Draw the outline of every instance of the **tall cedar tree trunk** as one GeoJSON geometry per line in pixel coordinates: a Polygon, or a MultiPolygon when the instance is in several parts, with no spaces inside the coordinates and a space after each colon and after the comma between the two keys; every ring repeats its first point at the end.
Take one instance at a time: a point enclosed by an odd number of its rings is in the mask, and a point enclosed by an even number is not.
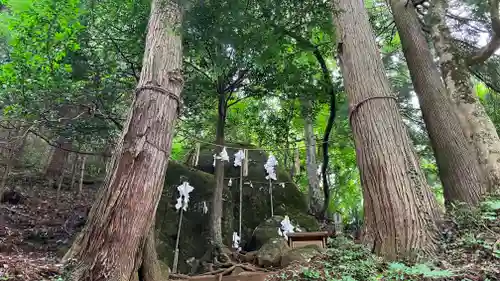
{"type": "Polygon", "coordinates": [[[69,152],[72,148],[72,142],[64,137],[63,136],[59,136],[56,142],[60,148],[56,147],[51,147],[51,153],[49,157],[45,172],[45,176],[49,181],[49,185],[53,185],[54,181],[60,178],[63,170],[65,169],[68,158],[70,153],[69,152]]]}
{"type": "Polygon", "coordinates": [[[430,254],[436,250],[437,222],[441,215],[434,197],[419,166],[419,162],[401,117],[388,80],[384,73],[384,68],[377,49],[373,31],[370,25],[368,16],[362,1],[334,0],[335,13],[334,17],[338,38],[338,54],[351,111],[351,123],[357,151],[357,161],[360,172],[363,189],[365,224],[364,242],[373,242],[373,251],[389,259],[395,259],[401,256],[411,257],[415,252],[430,254]]]}
{"type": "MultiPolygon", "coordinates": [[[[212,247],[223,248],[222,226],[223,204],[224,178],[224,162],[218,159],[216,159],[215,176],[216,185],[213,193],[210,229],[210,242],[212,247]]],[[[226,109],[226,95],[220,86],[218,102],[218,115],[216,131],[216,144],[219,145],[216,149],[216,154],[219,155],[225,142],[225,133],[224,131],[225,127],[226,109]]]]}
{"type": "Polygon", "coordinates": [[[391,6],[395,22],[400,36],[403,49],[410,73],[419,101],[422,113],[436,158],[440,176],[443,186],[445,199],[447,203],[454,201],[461,201],[473,205],[478,203],[480,196],[486,190],[487,186],[485,179],[481,172],[474,148],[468,142],[463,133],[460,121],[454,106],[448,96],[447,91],[441,79],[437,65],[435,64],[415,11],[412,5],[406,5],[407,0],[391,0],[391,6]]]}
{"type": "Polygon", "coordinates": [[[302,109],[302,113],[304,120],[304,136],[306,147],[306,169],[309,189],[308,192],[309,212],[319,218],[323,216],[322,212],[323,204],[322,198],[323,196],[319,184],[319,178],[317,174],[318,166],[316,159],[316,141],[314,133],[313,114],[312,101],[305,99],[301,99],[302,109]]]}
{"type": "Polygon", "coordinates": [[[477,152],[478,160],[481,166],[483,173],[487,176],[489,183],[490,191],[500,188],[500,140],[495,127],[478,98],[471,84],[466,58],[460,57],[453,45],[450,31],[446,23],[446,18],[445,13],[448,7],[446,0],[436,0],[431,11],[432,15],[432,35],[435,49],[438,55],[441,68],[441,74],[448,90],[452,101],[456,105],[462,121],[461,125],[468,141],[473,144],[477,152]]]}
{"type": "Polygon", "coordinates": [[[154,247],[154,233],[153,229],[155,214],[164,184],[164,180],[171,148],[175,120],[179,104],[179,98],[183,85],[181,70],[182,66],[182,48],[179,28],[182,16],[181,9],[177,1],[153,0],[148,27],[141,75],[136,94],[120,141],[114,153],[104,185],[90,213],[85,227],[65,257],[70,281],[107,281],[160,280],[160,276],[151,272],[159,272],[156,261],[156,253],[151,251],[154,247]]]}

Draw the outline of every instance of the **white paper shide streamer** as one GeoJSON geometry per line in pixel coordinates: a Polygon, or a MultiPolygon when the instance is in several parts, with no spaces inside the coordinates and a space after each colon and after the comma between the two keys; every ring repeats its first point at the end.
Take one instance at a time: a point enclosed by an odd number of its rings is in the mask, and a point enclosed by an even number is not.
{"type": "Polygon", "coordinates": [[[175,206],[176,209],[179,210],[182,208],[185,211],[187,211],[190,196],[189,195],[194,189],[194,187],[190,186],[188,182],[186,180],[184,183],[177,187],[177,188],[179,192],[179,197],[177,198],[177,202],[175,206]]]}
{"type": "Polygon", "coordinates": [[[276,167],[278,163],[275,157],[271,154],[268,159],[264,166],[265,169],[267,174],[266,179],[278,180],[277,179],[275,168],[276,167]]]}
{"type": "Polygon", "coordinates": [[[294,228],[296,228],[292,225],[288,216],[284,216],[286,217],[281,221],[281,226],[282,227],[278,228],[278,234],[286,239],[288,239],[287,233],[294,233],[294,228]]]}
{"type": "Polygon", "coordinates": [[[243,150],[240,150],[236,153],[235,154],[234,167],[241,167],[244,159],[245,159],[245,154],[243,150]]]}
{"type": "Polygon", "coordinates": [[[179,194],[175,208],[180,211],[179,219],[179,223],[177,231],[177,235],[175,249],[173,265],[172,272],[177,272],[178,259],[179,255],[179,243],[182,224],[183,216],[183,212],[187,211],[189,201],[190,197],[189,195],[194,189],[194,187],[190,185],[186,180],[182,184],[177,187],[179,194]]]}
{"type": "Polygon", "coordinates": [[[226,147],[223,147],[222,151],[218,154],[220,155],[213,155],[214,160],[213,161],[213,165],[215,168],[216,160],[219,159],[222,161],[226,161],[229,162],[229,156],[227,152],[226,147]]]}
{"type": "Polygon", "coordinates": [[[232,239],[233,245],[232,245],[235,250],[236,248],[239,252],[241,250],[240,246],[239,246],[241,238],[239,237],[237,232],[233,232],[233,237],[232,239]]]}
{"type": "Polygon", "coordinates": [[[208,213],[208,209],[207,205],[205,201],[203,201],[203,213],[206,214],[208,213]]]}

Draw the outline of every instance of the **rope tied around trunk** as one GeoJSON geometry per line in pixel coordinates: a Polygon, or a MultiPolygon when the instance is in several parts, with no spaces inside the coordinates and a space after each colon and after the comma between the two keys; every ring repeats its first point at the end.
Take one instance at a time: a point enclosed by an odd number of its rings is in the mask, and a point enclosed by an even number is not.
{"type": "Polygon", "coordinates": [[[349,122],[351,125],[352,127],[352,117],[353,115],[358,109],[361,105],[370,100],[379,99],[393,99],[397,101],[397,96],[393,95],[388,95],[390,96],[375,96],[367,98],[366,98],[355,104],[349,106],[349,113],[348,118],[349,122]]]}
{"type": "Polygon", "coordinates": [[[166,95],[175,100],[177,106],[176,111],[178,117],[181,113],[181,110],[182,102],[179,96],[168,90],[164,88],[158,86],[150,85],[146,85],[138,87],[135,89],[135,93],[136,97],[140,94],[139,93],[145,90],[151,90],[157,92],[161,94],[166,95]]]}

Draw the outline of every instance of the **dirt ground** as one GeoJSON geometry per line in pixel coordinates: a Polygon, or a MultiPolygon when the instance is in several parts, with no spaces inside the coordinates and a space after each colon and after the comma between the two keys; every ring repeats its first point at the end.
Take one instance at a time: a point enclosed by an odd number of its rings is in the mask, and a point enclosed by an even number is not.
{"type": "Polygon", "coordinates": [[[59,261],[70,246],[73,239],[83,226],[96,190],[95,186],[85,186],[80,196],[77,190],[69,190],[65,186],[58,197],[56,188],[48,188],[47,183],[36,176],[14,177],[9,184],[10,191],[0,205],[0,280],[27,281],[34,280],[38,281],[45,280],[50,280],[57,276],[61,268],[59,261]]]}

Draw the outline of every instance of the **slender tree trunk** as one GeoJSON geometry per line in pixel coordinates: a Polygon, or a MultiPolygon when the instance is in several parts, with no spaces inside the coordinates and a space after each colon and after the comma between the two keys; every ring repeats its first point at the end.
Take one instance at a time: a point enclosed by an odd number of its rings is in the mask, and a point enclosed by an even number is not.
{"type": "Polygon", "coordinates": [[[69,151],[72,147],[72,142],[61,136],[60,136],[56,142],[61,148],[53,147],[45,170],[45,175],[49,182],[49,186],[52,186],[55,180],[59,178],[67,162],[67,159],[69,155],[69,151]]]}
{"type": "Polygon", "coordinates": [[[87,155],[83,155],[81,162],[80,172],[79,185],[79,189],[78,194],[81,195],[83,191],[83,182],[85,173],[85,169],[87,157],[87,155]]]}
{"type": "Polygon", "coordinates": [[[75,186],[76,176],[78,168],[78,165],[80,161],[80,158],[78,154],[74,153],[74,155],[71,172],[71,177],[70,190],[73,190],[74,186],[75,186]]]}
{"type": "Polygon", "coordinates": [[[58,181],[57,186],[56,200],[56,204],[60,203],[59,202],[61,190],[64,181],[65,171],[64,167],[61,171],[58,181]]]}
{"type": "Polygon", "coordinates": [[[487,185],[476,158],[476,152],[464,136],[459,118],[453,105],[448,97],[447,91],[441,79],[437,65],[435,64],[415,11],[412,5],[406,5],[407,0],[391,0],[390,2],[397,28],[400,36],[404,54],[409,68],[410,73],[420,104],[423,116],[437,161],[440,176],[443,186],[445,199],[448,203],[452,201],[460,201],[473,205],[477,204],[482,194],[486,191],[487,185]]]}
{"type": "Polygon", "coordinates": [[[314,133],[314,127],[312,102],[309,100],[301,99],[303,117],[304,119],[304,136],[306,148],[306,168],[309,190],[308,189],[309,209],[310,213],[319,218],[322,217],[323,197],[319,184],[319,178],[317,174],[318,166],[316,159],[316,139],[314,133]]]}
{"type": "Polygon", "coordinates": [[[333,0],[334,8],[334,22],[337,30],[339,59],[350,106],[350,116],[357,153],[357,161],[361,176],[364,201],[365,231],[364,242],[373,242],[373,250],[389,259],[395,259],[401,256],[411,257],[416,253],[432,253],[436,250],[437,222],[441,214],[423,173],[402,119],[395,99],[391,98],[393,94],[381,60],[367,14],[362,1],[340,0],[333,0]]]}
{"type": "Polygon", "coordinates": [[[500,188],[500,140],[495,127],[478,98],[471,84],[466,58],[460,57],[455,49],[453,45],[450,31],[446,23],[446,18],[445,14],[448,6],[446,0],[436,0],[431,11],[432,15],[432,33],[434,46],[438,55],[441,68],[441,73],[451,99],[457,107],[458,113],[461,117],[461,125],[468,141],[473,144],[477,152],[478,160],[484,174],[488,179],[490,191],[500,188]]]}
{"type": "Polygon", "coordinates": [[[18,167],[22,167],[22,163],[21,161],[23,157],[25,147],[26,143],[27,137],[31,128],[26,128],[23,130],[23,134],[21,138],[17,143],[16,141],[16,147],[13,159],[12,160],[12,166],[13,168],[18,167]]]}
{"type": "Polygon", "coordinates": [[[151,9],[142,70],[135,97],[122,136],[113,156],[105,182],[90,213],[85,227],[64,259],[66,263],[70,281],[126,281],[139,280],[143,281],[158,280],[159,276],[150,277],[143,273],[145,268],[152,265],[143,253],[147,248],[148,241],[154,222],[155,214],[164,184],[166,170],[170,153],[174,127],[180,94],[183,86],[181,71],[182,65],[182,43],[180,35],[181,8],[177,1],[153,0],[151,9]]]}
{"type": "MultiPolygon", "coordinates": [[[[212,201],[212,207],[210,229],[210,242],[212,246],[220,248],[223,247],[222,226],[223,204],[224,178],[224,161],[217,159],[215,169],[215,179],[216,185],[214,189],[212,201]]],[[[216,131],[216,144],[219,145],[216,149],[217,156],[222,151],[222,147],[225,142],[225,135],[224,128],[225,130],[226,107],[226,95],[223,93],[219,93],[218,111],[218,115],[216,131]]]]}
{"type": "Polygon", "coordinates": [[[14,146],[15,146],[14,142],[18,134],[19,128],[14,128],[12,129],[8,129],[7,136],[5,140],[5,145],[2,145],[2,154],[5,158],[4,168],[0,185],[0,199],[2,199],[3,195],[6,190],[6,184],[12,168],[12,160],[14,153],[14,146]]]}
{"type": "Polygon", "coordinates": [[[28,134],[31,128],[23,128],[19,125],[15,124],[13,129],[9,131],[5,149],[4,150],[7,154],[5,163],[5,167],[3,173],[0,183],[0,199],[1,199],[6,188],[8,178],[12,170],[18,162],[28,134]]]}

